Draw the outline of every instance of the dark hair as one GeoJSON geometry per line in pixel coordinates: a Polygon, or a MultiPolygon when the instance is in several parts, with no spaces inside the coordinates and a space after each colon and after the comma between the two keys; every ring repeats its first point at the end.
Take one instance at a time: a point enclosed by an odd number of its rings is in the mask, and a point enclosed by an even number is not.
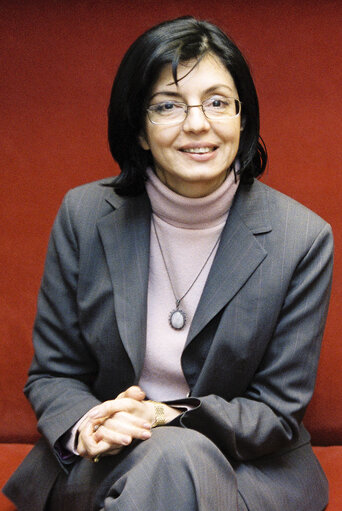
{"type": "Polygon", "coordinates": [[[153,163],[150,151],[142,150],[138,137],[144,130],[146,119],[146,107],[150,92],[165,65],[170,63],[176,84],[178,63],[196,59],[198,63],[205,54],[212,53],[218,57],[233,77],[242,105],[242,130],[237,156],[240,162],[241,183],[249,183],[263,172],[266,166],[267,158],[266,148],[259,134],[259,111],[257,95],[248,65],[237,46],[214,24],[204,21],[200,21],[190,16],[186,16],[161,23],[144,33],[130,46],[121,63],[114,81],[108,111],[108,132],[109,144],[112,155],[121,168],[121,173],[114,183],[115,190],[121,195],[137,195],[145,189],[146,168],[153,163]]]}

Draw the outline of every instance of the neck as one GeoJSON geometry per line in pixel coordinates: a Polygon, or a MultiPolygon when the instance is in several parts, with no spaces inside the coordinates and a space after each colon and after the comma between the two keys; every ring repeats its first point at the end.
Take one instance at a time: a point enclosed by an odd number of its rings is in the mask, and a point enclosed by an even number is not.
{"type": "Polygon", "coordinates": [[[225,174],[217,177],[217,179],[206,181],[202,179],[198,181],[192,181],[177,180],[177,178],[172,179],[168,178],[165,174],[156,169],[156,174],[162,183],[175,193],[184,197],[191,198],[200,198],[205,197],[209,195],[219,188],[226,179],[229,172],[228,169],[225,174]]]}

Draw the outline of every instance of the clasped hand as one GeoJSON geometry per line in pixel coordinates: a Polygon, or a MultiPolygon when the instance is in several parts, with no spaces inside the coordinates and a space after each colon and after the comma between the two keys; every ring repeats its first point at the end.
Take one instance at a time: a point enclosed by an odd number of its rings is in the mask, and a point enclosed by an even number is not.
{"type": "MultiPolygon", "coordinates": [[[[77,452],[83,457],[93,459],[98,456],[118,454],[123,448],[131,443],[133,439],[146,440],[151,437],[151,430],[154,419],[154,406],[152,402],[145,400],[145,394],[138,386],[132,386],[117,396],[116,399],[107,401],[95,407],[85,416],[85,420],[81,423],[78,429],[79,433],[77,447],[77,452]]],[[[166,416],[166,422],[170,421],[181,412],[164,404],[166,416]]]]}

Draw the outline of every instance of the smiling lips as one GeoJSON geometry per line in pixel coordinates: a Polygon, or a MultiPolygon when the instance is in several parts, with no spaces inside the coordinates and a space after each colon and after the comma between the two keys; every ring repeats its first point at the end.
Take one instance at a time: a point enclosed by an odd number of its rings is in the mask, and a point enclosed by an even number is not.
{"type": "Polygon", "coordinates": [[[218,146],[212,145],[206,146],[203,145],[199,146],[185,146],[180,148],[179,150],[187,159],[192,161],[205,163],[210,161],[216,157],[218,146]]]}
{"type": "Polygon", "coordinates": [[[197,147],[185,147],[180,149],[180,151],[187,153],[194,154],[203,154],[212,153],[218,147],[214,146],[205,146],[197,147]]]}

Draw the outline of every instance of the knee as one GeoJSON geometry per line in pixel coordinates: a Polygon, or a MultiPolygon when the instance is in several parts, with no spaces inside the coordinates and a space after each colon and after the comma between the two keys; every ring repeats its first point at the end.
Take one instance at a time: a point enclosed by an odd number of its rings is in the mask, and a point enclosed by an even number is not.
{"type": "Polygon", "coordinates": [[[157,444],[164,445],[176,445],[174,446],[184,445],[185,448],[189,448],[194,447],[199,448],[204,445],[208,443],[214,445],[211,441],[201,433],[194,430],[181,427],[169,426],[162,426],[152,430],[152,435],[154,440],[157,444]]]}
{"type": "MultiPolygon", "coordinates": [[[[117,464],[115,469],[107,479],[108,484],[104,485],[102,491],[98,493],[98,497],[107,503],[103,509],[128,509],[129,507],[125,502],[136,498],[141,510],[162,509],[170,510],[207,509],[227,509],[236,510],[237,488],[236,479],[231,466],[218,448],[208,438],[194,430],[179,427],[163,426],[153,430],[151,438],[139,443],[125,454],[123,452],[121,462],[117,464]],[[153,492],[151,492],[151,481],[159,483],[153,485],[153,492]],[[108,507],[113,504],[118,507],[108,507]]],[[[100,463],[105,463],[105,459],[100,463]]]]}
{"type": "Polygon", "coordinates": [[[160,427],[155,429],[152,434],[154,446],[157,452],[165,459],[171,461],[185,459],[189,461],[193,459],[198,460],[202,457],[208,460],[213,459],[220,461],[224,464],[228,464],[228,462],[222,453],[212,441],[202,434],[194,430],[170,426],[160,427]]]}

